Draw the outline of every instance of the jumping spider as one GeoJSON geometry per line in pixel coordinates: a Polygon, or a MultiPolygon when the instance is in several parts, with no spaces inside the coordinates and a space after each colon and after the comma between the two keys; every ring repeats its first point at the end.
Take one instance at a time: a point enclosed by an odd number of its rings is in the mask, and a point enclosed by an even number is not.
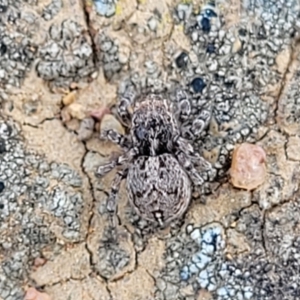
{"type": "MultiPolygon", "coordinates": [[[[137,101],[134,93],[128,93],[122,98],[118,107],[118,114],[122,121],[130,127],[130,134],[125,136],[121,135],[114,130],[108,130],[102,133],[101,138],[112,141],[122,147],[125,152],[117,158],[99,167],[96,173],[97,177],[102,177],[116,167],[120,167],[113,181],[110,194],[107,203],[107,209],[111,214],[117,210],[116,198],[122,180],[127,178],[126,187],[130,203],[141,217],[150,221],[158,222],[161,226],[165,226],[171,221],[180,217],[187,209],[190,202],[192,190],[192,183],[197,186],[201,185],[204,181],[195,167],[199,167],[203,170],[209,170],[212,165],[195,152],[191,144],[180,135],[179,120],[186,120],[190,112],[190,106],[186,93],[179,89],[176,95],[179,109],[174,113],[173,103],[164,97],[153,94],[144,96],[137,101]],[[132,106],[132,114],[129,112],[132,106]]],[[[194,123],[194,130],[202,130],[207,122],[207,113],[194,123]]]]}

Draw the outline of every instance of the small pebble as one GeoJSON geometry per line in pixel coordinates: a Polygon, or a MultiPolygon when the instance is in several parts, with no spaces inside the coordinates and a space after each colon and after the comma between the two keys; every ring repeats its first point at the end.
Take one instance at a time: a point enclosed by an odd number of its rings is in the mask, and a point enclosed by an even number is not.
{"type": "Polygon", "coordinates": [[[210,32],[211,28],[210,20],[207,17],[203,17],[201,21],[201,27],[203,31],[203,32],[208,33],[210,32]]]}
{"type": "Polygon", "coordinates": [[[231,179],[233,186],[244,189],[248,190],[252,190],[256,188],[260,185],[265,181],[267,175],[266,166],[266,154],[264,150],[260,146],[247,143],[245,143],[236,147],[233,154],[232,162],[230,171],[231,179]]]}
{"type": "Polygon", "coordinates": [[[42,266],[46,263],[46,259],[45,258],[37,257],[36,259],[35,257],[34,263],[34,267],[38,267],[42,266]]]}
{"type": "Polygon", "coordinates": [[[110,17],[114,15],[116,11],[116,7],[114,3],[108,3],[108,1],[106,0],[98,0],[96,1],[95,2],[96,10],[99,15],[107,17],[110,17]]]}
{"type": "Polygon", "coordinates": [[[76,97],[74,96],[76,96],[76,92],[71,92],[69,93],[64,97],[62,101],[65,106],[67,106],[74,102],[76,97]]]}
{"type": "Polygon", "coordinates": [[[0,193],[4,190],[5,186],[3,182],[1,180],[0,182],[0,193]]]}
{"type": "Polygon", "coordinates": [[[232,47],[232,52],[235,53],[236,53],[241,50],[242,46],[242,44],[240,40],[240,39],[237,38],[233,44],[232,47]]]}
{"type": "Polygon", "coordinates": [[[78,139],[82,141],[84,141],[88,140],[92,136],[95,123],[94,119],[90,117],[91,118],[86,118],[81,121],[80,126],[78,132],[78,139]]]}
{"type": "Polygon", "coordinates": [[[7,47],[2,41],[0,44],[0,55],[3,56],[7,51],[7,47]]]}
{"type": "Polygon", "coordinates": [[[192,225],[190,223],[189,226],[188,224],[186,228],[187,234],[191,234],[191,233],[193,230],[194,229],[192,225]]]}
{"type": "Polygon", "coordinates": [[[6,148],[5,141],[2,139],[0,139],[0,154],[1,154],[5,152],[6,152],[6,148]]]}
{"type": "Polygon", "coordinates": [[[119,62],[122,64],[126,64],[129,60],[130,54],[131,52],[129,47],[123,46],[119,51],[119,62]]]}
{"type": "Polygon", "coordinates": [[[240,28],[238,32],[240,36],[245,37],[247,33],[247,30],[246,30],[242,28],[241,29],[240,28]]]}
{"type": "Polygon", "coordinates": [[[206,85],[202,79],[202,78],[197,77],[199,78],[197,78],[193,79],[191,83],[191,85],[195,93],[201,93],[206,86],[206,85]]]}
{"type": "Polygon", "coordinates": [[[102,119],[100,127],[100,132],[102,132],[109,129],[115,129],[118,133],[123,134],[125,133],[124,129],[120,123],[113,115],[107,114],[102,118],[102,119]]]}
{"type": "Polygon", "coordinates": [[[176,66],[179,68],[185,68],[187,65],[188,61],[188,57],[187,53],[183,52],[176,58],[175,63],[176,61],[176,66]]]}
{"type": "Polygon", "coordinates": [[[148,26],[151,31],[155,32],[157,28],[158,23],[156,19],[157,18],[151,17],[149,21],[148,22],[148,26]]]}
{"type": "Polygon", "coordinates": [[[71,103],[68,107],[68,111],[69,113],[72,117],[73,118],[80,120],[84,119],[86,115],[85,112],[84,108],[81,104],[77,103],[71,103]]]}

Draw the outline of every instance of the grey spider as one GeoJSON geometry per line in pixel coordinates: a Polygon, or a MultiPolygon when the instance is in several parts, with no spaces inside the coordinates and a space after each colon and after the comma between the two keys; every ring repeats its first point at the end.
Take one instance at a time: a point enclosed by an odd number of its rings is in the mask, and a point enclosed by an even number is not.
{"type": "MultiPolygon", "coordinates": [[[[175,97],[178,109],[174,110],[174,102],[159,95],[152,94],[143,96],[137,100],[134,93],[128,93],[122,97],[118,109],[118,114],[121,119],[130,129],[129,135],[122,136],[114,130],[107,130],[101,134],[101,138],[112,141],[117,144],[124,150],[124,154],[99,167],[96,172],[97,177],[102,177],[116,167],[120,167],[113,181],[107,203],[107,210],[113,214],[117,207],[116,198],[122,180],[126,178],[126,187],[130,204],[133,206],[138,215],[147,220],[157,222],[162,226],[164,226],[183,215],[189,206],[192,190],[192,183],[197,186],[201,185],[204,180],[196,169],[197,165],[203,170],[208,170],[212,167],[205,159],[195,152],[191,144],[180,135],[179,120],[186,120],[191,112],[190,103],[184,91],[178,90],[175,97]]],[[[201,131],[208,121],[208,117],[205,113],[206,118],[201,118],[195,121],[193,130],[201,131]]]]}

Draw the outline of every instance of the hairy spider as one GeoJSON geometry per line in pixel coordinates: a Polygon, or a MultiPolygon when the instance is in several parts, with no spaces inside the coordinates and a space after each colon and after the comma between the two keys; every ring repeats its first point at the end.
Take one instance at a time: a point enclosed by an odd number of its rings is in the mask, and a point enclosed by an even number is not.
{"type": "MultiPolygon", "coordinates": [[[[141,217],[150,221],[156,221],[162,226],[166,225],[171,221],[182,216],[187,209],[191,198],[192,183],[197,186],[201,185],[204,181],[195,167],[199,166],[203,170],[208,170],[212,167],[205,159],[195,152],[191,144],[180,135],[179,120],[187,120],[191,111],[189,102],[185,92],[178,90],[175,98],[177,102],[177,112],[173,107],[175,103],[161,96],[153,94],[147,95],[137,100],[134,93],[128,93],[122,98],[118,107],[118,114],[122,120],[130,129],[129,135],[123,136],[113,130],[108,130],[102,133],[100,137],[118,144],[125,152],[117,158],[99,167],[96,174],[100,178],[119,165],[119,170],[114,178],[107,204],[107,208],[110,213],[114,213],[117,207],[116,198],[122,179],[127,178],[126,187],[130,203],[141,217]],[[132,113],[129,112],[132,106],[132,113]]],[[[201,131],[207,122],[208,114],[202,114],[202,118],[192,123],[193,130],[201,131]]]]}

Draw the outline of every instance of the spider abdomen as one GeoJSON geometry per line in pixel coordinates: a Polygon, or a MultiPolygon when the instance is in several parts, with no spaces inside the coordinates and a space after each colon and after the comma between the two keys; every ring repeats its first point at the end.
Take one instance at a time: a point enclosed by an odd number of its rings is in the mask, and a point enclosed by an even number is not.
{"type": "Polygon", "coordinates": [[[174,156],[166,153],[158,156],[140,156],[135,159],[129,167],[126,186],[130,202],[140,216],[151,221],[155,221],[165,225],[171,221],[181,216],[187,210],[191,197],[191,183],[188,176],[174,156]]]}

